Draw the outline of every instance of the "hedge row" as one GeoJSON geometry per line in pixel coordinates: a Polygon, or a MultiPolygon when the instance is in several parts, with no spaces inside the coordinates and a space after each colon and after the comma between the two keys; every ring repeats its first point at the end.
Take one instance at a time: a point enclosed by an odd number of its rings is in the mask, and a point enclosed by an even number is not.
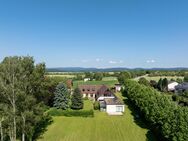
{"type": "Polygon", "coordinates": [[[60,116],[75,117],[94,117],[94,111],[92,110],[65,110],[53,108],[52,108],[48,111],[49,115],[54,116],[60,116]]]}
{"type": "Polygon", "coordinates": [[[169,97],[157,91],[152,88],[142,85],[137,82],[131,80],[127,80],[125,83],[125,92],[124,92],[130,100],[131,100],[144,116],[146,120],[150,123],[151,127],[152,127],[156,130],[168,141],[187,141],[188,139],[188,108],[179,106],[169,97]]]}

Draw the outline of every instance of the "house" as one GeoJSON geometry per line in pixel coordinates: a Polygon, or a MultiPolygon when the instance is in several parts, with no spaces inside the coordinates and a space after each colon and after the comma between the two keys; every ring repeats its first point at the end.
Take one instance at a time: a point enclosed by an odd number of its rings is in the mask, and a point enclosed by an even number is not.
{"type": "Polygon", "coordinates": [[[116,92],[120,92],[122,87],[122,85],[120,84],[115,84],[115,90],[116,92]]]}
{"type": "Polygon", "coordinates": [[[106,85],[80,85],[79,88],[81,92],[81,93],[83,96],[83,98],[87,98],[86,97],[90,99],[100,101],[104,100],[104,98],[114,98],[114,95],[106,85]]]}
{"type": "Polygon", "coordinates": [[[105,111],[110,115],[122,115],[125,109],[125,106],[114,94],[106,85],[80,85],[79,88],[84,99],[86,97],[90,99],[95,101],[99,101],[100,105],[100,109],[101,111],[105,111]]]}
{"type": "Polygon", "coordinates": [[[106,97],[104,101],[106,106],[106,112],[110,115],[123,115],[123,113],[125,110],[125,105],[122,103],[124,102],[122,102],[116,97],[112,99],[107,98],[106,97]]]}
{"type": "Polygon", "coordinates": [[[187,82],[183,82],[185,83],[182,83],[176,86],[175,89],[176,92],[183,92],[188,91],[188,83],[187,82]]]}
{"type": "Polygon", "coordinates": [[[175,91],[176,87],[176,86],[180,85],[176,82],[170,82],[168,85],[168,91],[175,91]]]}
{"type": "Polygon", "coordinates": [[[90,81],[92,79],[88,78],[84,78],[84,82],[90,81]]]}

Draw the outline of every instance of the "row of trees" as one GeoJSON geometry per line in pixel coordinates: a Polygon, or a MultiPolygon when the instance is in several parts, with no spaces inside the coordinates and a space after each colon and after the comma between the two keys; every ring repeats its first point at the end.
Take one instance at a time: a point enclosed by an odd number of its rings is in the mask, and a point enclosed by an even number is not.
{"type": "Polygon", "coordinates": [[[168,92],[168,79],[166,78],[162,79],[161,77],[158,82],[154,81],[155,80],[148,81],[146,78],[142,77],[141,77],[138,82],[138,83],[142,84],[146,86],[150,86],[156,89],[157,89],[162,92],[168,92]]]}
{"type": "Polygon", "coordinates": [[[179,106],[174,102],[173,102],[171,98],[165,95],[163,95],[159,92],[152,88],[144,85],[142,85],[137,82],[129,80],[126,80],[125,85],[125,89],[124,94],[131,100],[144,116],[146,120],[150,123],[151,127],[160,132],[163,137],[167,140],[172,141],[186,141],[188,138],[188,108],[179,106]]]}
{"type": "Polygon", "coordinates": [[[150,77],[155,76],[185,76],[188,72],[188,70],[172,70],[174,71],[166,70],[157,70],[159,71],[155,70],[151,70],[153,71],[149,71],[149,76],[152,76],[150,77]]]}
{"type": "Polygon", "coordinates": [[[0,65],[0,98],[1,96],[0,103],[0,133],[1,141],[7,141],[5,140],[15,141],[19,139],[23,141],[27,140],[29,141],[33,141],[37,139],[51,121],[51,119],[48,115],[44,113],[46,108],[41,100],[45,94],[46,90],[45,75],[44,77],[45,71],[45,65],[41,64],[35,65],[32,57],[6,57],[0,65]]]}
{"type": "Polygon", "coordinates": [[[78,88],[75,89],[72,95],[71,96],[71,91],[67,89],[66,85],[62,83],[58,84],[55,91],[54,104],[53,106],[57,108],[57,109],[61,109],[66,110],[70,108],[77,110],[82,109],[83,109],[83,100],[80,89],[78,88]]]}

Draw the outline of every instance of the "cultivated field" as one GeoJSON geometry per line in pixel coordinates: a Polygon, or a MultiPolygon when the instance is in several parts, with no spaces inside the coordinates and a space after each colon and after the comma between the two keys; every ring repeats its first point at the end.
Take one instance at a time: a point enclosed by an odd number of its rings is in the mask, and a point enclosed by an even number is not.
{"type": "Polygon", "coordinates": [[[67,74],[51,74],[46,76],[51,77],[61,77],[68,78],[72,78],[77,77],[75,75],[67,74]]]}

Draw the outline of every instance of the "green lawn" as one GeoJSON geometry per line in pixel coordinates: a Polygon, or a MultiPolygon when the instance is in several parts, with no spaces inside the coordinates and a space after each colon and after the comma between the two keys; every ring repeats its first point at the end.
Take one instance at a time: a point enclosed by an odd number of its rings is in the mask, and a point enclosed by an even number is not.
{"type": "Polygon", "coordinates": [[[74,81],[73,84],[74,89],[75,88],[79,86],[80,85],[100,85],[104,84],[110,87],[111,87],[115,86],[113,85],[119,82],[116,80],[108,80],[106,81],[86,81],[88,82],[80,81],[74,81]]]}
{"type": "Polygon", "coordinates": [[[103,77],[102,81],[117,81],[117,77],[103,77]]]}
{"type": "MultiPolygon", "coordinates": [[[[105,112],[95,111],[95,117],[93,118],[71,117],[53,117],[54,121],[53,124],[48,127],[48,130],[44,135],[39,141],[155,141],[154,138],[147,128],[146,130],[142,123],[140,126],[140,122],[134,120],[133,113],[129,108],[129,106],[126,106],[126,110],[123,116],[108,116],[105,112]]],[[[90,101],[86,101],[86,103],[85,108],[89,108],[91,103],[90,101]]],[[[122,98],[119,92],[117,95],[121,98],[122,98]]]]}

